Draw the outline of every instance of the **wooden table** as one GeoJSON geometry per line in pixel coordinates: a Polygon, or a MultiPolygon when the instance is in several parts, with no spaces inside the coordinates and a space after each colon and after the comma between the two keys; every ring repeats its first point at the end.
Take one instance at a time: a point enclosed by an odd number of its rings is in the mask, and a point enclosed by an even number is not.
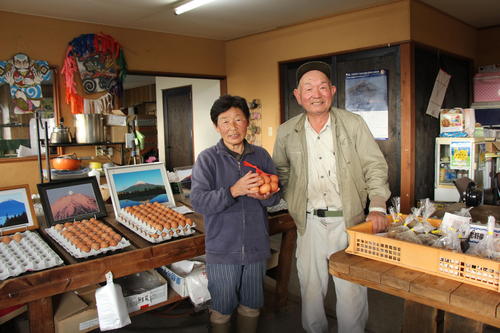
{"type": "MultiPolygon", "coordinates": [[[[132,245],[117,253],[83,261],[78,261],[72,257],[46,234],[42,227],[39,234],[54,248],[65,262],[64,266],[26,274],[8,279],[0,282],[0,303],[2,308],[28,303],[30,328],[31,332],[54,332],[52,296],[75,290],[82,287],[105,281],[105,273],[111,271],[116,278],[151,269],[204,254],[204,235],[200,232],[188,237],[157,244],[149,243],[118,222],[113,217],[103,219],[129,240],[132,245]]],[[[275,306],[282,306],[286,303],[293,250],[296,235],[293,221],[288,214],[282,214],[270,218],[270,234],[281,233],[283,238],[279,260],[275,306]]],[[[169,292],[169,297],[165,305],[182,299],[179,295],[169,292]]],[[[198,225],[204,225],[201,215],[195,213],[190,216],[198,225]]],[[[112,216],[112,209],[108,209],[108,216],[112,216]]]]}
{"type": "Polygon", "coordinates": [[[484,323],[500,328],[500,293],[451,280],[404,268],[390,264],[345,253],[344,250],[331,255],[329,263],[329,271],[332,275],[405,299],[405,313],[403,327],[403,332],[439,332],[462,333],[482,332],[484,323]]]}

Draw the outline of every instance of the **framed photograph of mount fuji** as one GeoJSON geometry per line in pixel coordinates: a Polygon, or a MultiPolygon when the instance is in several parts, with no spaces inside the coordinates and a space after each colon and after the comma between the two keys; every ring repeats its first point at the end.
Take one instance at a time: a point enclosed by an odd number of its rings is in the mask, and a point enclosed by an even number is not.
{"type": "Polygon", "coordinates": [[[47,183],[37,184],[38,190],[48,226],[52,226],[61,222],[74,221],[79,221],[90,218],[100,218],[107,215],[104,202],[95,177],[87,177],[83,178],[66,180],[47,183]]]}
{"type": "Polygon", "coordinates": [[[0,188],[0,235],[9,234],[21,231],[36,229],[38,228],[38,224],[31,199],[29,185],[26,184],[0,188]]]}
{"type": "Polygon", "coordinates": [[[175,202],[166,171],[164,163],[160,162],[156,163],[151,163],[105,168],[107,182],[109,185],[113,206],[116,216],[118,216],[121,209],[130,206],[134,206],[146,203],[152,203],[157,202],[168,207],[175,207],[175,202]]]}

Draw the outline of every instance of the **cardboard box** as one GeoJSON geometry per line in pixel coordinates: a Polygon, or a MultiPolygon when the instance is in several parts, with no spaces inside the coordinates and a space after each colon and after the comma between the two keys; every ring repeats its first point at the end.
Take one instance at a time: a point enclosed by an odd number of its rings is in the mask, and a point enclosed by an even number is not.
{"type": "Polygon", "coordinates": [[[442,109],[440,113],[440,133],[455,132],[461,132],[465,130],[464,116],[462,108],[454,108],[452,109],[442,109]]]}
{"type": "Polygon", "coordinates": [[[61,295],[59,304],[55,312],[54,317],[55,333],[61,333],[88,332],[99,327],[99,324],[97,310],[95,302],[95,291],[98,287],[98,285],[93,285],[73,292],[69,292],[61,295]]]}
{"type": "Polygon", "coordinates": [[[106,115],[106,126],[127,126],[127,115],[126,115],[120,110],[113,110],[112,109],[111,114],[106,115]]]}
{"type": "Polygon", "coordinates": [[[125,142],[125,136],[128,132],[128,128],[125,126],[110,126],[109,129],[109,133],[110,133],[109,137],[111,142],[125,142]]]}
{"type": "Polygon", "coordinates": [[[156,115],[156,102],[144,102],[144,103],[137,105],[135,108],[137,115],[156,115]]]}
{"type": "Polygon", "coordinates": [[[129,313],[152,306],[165,301],[168,299],[168,286],[167,282],[159,273],[154,270],[147,271],[134,274],[117,279],[113,281],[121,286],[125,299],[129,313]],[[143,292],[136,292],[140,290],[143,292]]]}

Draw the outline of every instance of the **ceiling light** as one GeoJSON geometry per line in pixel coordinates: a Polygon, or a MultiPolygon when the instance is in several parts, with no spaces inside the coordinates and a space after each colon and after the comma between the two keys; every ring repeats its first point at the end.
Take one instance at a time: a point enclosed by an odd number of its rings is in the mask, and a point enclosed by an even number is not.
{"type": "Polygon", "coordinates": [[[179,15],[186,12],[206,4],[214,0],[191,0],[175,8],[174,11],[176,15],[179,15]]]}

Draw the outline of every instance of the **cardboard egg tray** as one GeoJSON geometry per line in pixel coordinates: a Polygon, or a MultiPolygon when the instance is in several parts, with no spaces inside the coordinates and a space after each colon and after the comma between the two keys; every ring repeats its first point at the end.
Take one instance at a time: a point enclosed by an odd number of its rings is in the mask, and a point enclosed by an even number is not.
{"type": "Polygon", "coordinates": [[[114,231],[113,229],[102,222],[94,219],[86,220],[72,222],[67,222],[63,224],[56,225],[46,229],[47,233],[60,245],[75,258],[85,258],[105,253],[109,251],[115,251],[129,246],[130,242],[125,238],[114,231]]]}
{"type": "Polygon", "coordinates": [[[121,209],[118,221],[126,226],[140,236],[152,243],[156,243],[182,236],[188,236],[194,233],[195,222],[185,217],[171,209],[160,204],[144,204],[142,205],[127,207],[121,209]]]}
{"type": "Polygon", "coordinates": [[[9,236],[3,236],[0,245],[0,281],[12,276],[16,276],[27,271],[37,271],[63,264],[63,260],[45,243],[37,233],[29,231],[22,232],[9,236]]]}

